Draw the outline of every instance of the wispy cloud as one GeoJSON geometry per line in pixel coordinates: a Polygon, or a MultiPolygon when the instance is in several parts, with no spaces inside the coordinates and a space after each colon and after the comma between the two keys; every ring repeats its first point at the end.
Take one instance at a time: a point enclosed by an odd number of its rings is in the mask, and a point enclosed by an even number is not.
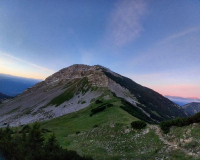
{"type": "Polygon", "coordinates": [[[47,68],[42,67],[32,63],[18,58],[6,53],[3,53],[1,54],[7,57],[11,58],[15,60],[23,62],[31,66],[41,69],[47,71],[54,72],[56,72],[47,68]]]}
{"type": "Polygon", "coordinates": [[[178,33],[176,33],[162,40],[159,44],[161,44],[166,43],[178,38],[185,36],[194,32],[196,32],[200,30],[200,27],[195,27],[197,28],[191,28],[178,33]]]}
{"type": "MultiPolygon", "coordinates": [[[[200,58],[200,53],[199,55],[200,47],[199,43],[200,37],[199,39],[200,31],[200,26],[198,26],[193,28],[189,28],[183,31],[178,32],[170,35],[162,39],[151,46],[147,48],[136,57],[131,58],[130,56],[129,60],[131,61],[127,62],[128,65],[129,63],[130,67],[146,67],[145,69],[147,70],[154,66],[154,68],[161,69],[169,68],[175,67],[172,69],[174,70],[182,65],[181,69],[185,69],[189,67],[189,65],[192,66],[192,63],[187,63],[193,61],[193,63],[198,59],[200,58]],[[153,63],[148,63],[150,62],[155,62],[153,63]],[[141,65],[141,64],[145,64],[146,65],[141,65]]],[[[172,70],[171,68],[170,71],[172,70]]]]}
{"type": "Polygon", "coordinates": [[[117,2],[115,8],[111,14],[108,24],[108,33],[107,37],[108,41],[112,43],[117,46],[122,46],[134,40],[139,37],[140,34],[143,29],[141,22],[141,18],[142,18],[146,10],[146,3],[142,0],[125,0],[117,2]]]}

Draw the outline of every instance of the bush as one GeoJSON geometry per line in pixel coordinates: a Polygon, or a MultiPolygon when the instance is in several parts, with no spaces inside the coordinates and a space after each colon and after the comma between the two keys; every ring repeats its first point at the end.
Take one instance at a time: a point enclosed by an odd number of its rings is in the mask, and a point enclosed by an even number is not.
{"type": "Polygon", "coordinates": [[[98,107],[91,110],[91,112],[90,117],[94,115],[95,114],[96,114],[105,110],[106,108],[111,107],[114,105],[112,104],[106,104],[102,105],[98,107]]]}
{"type": "Polygon", "coordinates": [[[42,132],[44,133],[51,132],[53,131],[47,130],[49,129],[42,128],[42,132]]]}
{"type": "Polygon", "coordinates": [[[133,121],[131,124],[132,128],[137,129],[141,129],[145,128],[147,124],[143,121],[133,121]]]}
{"type": "Polygon", "coordinates": [[[82,101],[81,104],[87,103],[86,102],[86,101],[82,101]]]}
{"type": "Polygon", "coordinates": [[[100,100],[96,100],[95,103],[96,104],[102,103],[102,101],[100,100]]]}
{"type": "Polygon", "coordinates": [[[22,131],[21,129],[20,133],[28,133],[30,130],[30,126],[28,125],[24,125],[26,126],[23,126],[22,131]]]}
{"type": "Polygon", "coordinates": [[[100,127],[98,125],[94,125],[93,128],[95,128],[100,127]]]}
{"type": "Polygon", "coordinates": [[[199,123],[200,121],[200,112],[199,112],[194,115],[190,117],[182,118],[179,117],[173,120],[164,121],[160,123],[160,126],[163,131],[165,134],[169,132],[170,131],[170,127],[172,126],[176,126],[180,127],[189,125],[193,123],[199,123]]]}

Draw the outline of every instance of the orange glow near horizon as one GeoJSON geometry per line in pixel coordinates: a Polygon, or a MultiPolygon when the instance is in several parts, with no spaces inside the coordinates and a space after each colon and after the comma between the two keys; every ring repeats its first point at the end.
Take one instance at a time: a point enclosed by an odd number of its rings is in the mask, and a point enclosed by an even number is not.
{"type": "Polygon", "coordinates": [[[45,77],[40,75],[34,74],[31,75],[31,76],[18,73],[20,74],[13,73],[11,71],[10,73],[2,72],[0,70],[0,74],[4,74],[14,76],[26,78],[35,79],[44,80],[47,78],[45,77]]]}
{"type": "Polygon", "coordinates": [[[0,73],[5,74],[11,75],[14,76],[22,77],[26,78],[39,79],[44,80],[47,76],[39,74],[35,72],[30,73],[32,74],[25,72],[19,71],[15,69],[11,69],[6,67],[1,67],[0,69],[0,73]]]}
{"type": "Polygon", "coordinates": [[[47,77],[54,73],[54,71],[47,68],[42,67],[24,60],[20,59],[8,54],[0,52],[0,73],[7,74],[15,76],[23,77],[28,78],[39,79],[43,80],[47,77]]]}

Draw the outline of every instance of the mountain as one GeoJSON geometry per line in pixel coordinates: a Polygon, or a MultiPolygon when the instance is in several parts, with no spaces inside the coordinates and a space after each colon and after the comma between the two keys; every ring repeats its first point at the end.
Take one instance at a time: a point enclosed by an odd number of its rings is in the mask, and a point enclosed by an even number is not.
{"type": "Polygon", "coordinates": [[[198,112],[200,112],[200,103],[194,102],[187,104],[181,107],[185,110],[185,112],[189,113],[187,114],[191,116],[198,112]]]}
{"type": "Polygon", "coordinates": [[[91,116],[108,108],[116,107],[126,112],[130,115],[150,123],[157,123],[164,120],[172,119],[179,116],[183,117],[187,116],[183,109],[160,94],[148,88],[142,86],[133,81],[106,68],[99,65],[92,66],[84,65],[73,65],[69,67],[62,69],[34,86],[29,88],[13,99],[0,105],[0,124],[10,123],[11,126],[16,126],[20,124],[25,124],[37,121],[42,121],[47,120],[64,115],[69,113],[76,112],[91,105],[94,107],[90,109],[91,116]]]}
{"type": "Polygon", "coordinates": [[[199,102],[200,104],[200,99],[196,97],[191,98],[187,98],[174,96],[166,96],[168,95],[164,96],[173,102],[181,106],[185,105],[192,102],[199,102]]]}
{"type": "Polygon", "coordinates": [[[0,100],[4,99],[11,98],[11,97],[4,94],[0,92],[0,100]]]}
{"type": "Polygon", "coordinates": [[[14,76],[5,74],[0,74],[0,92],[13,97],[14,96],[15,96],[21,93],[26,89],[36,84],[37,83],[42,81],[43,80],[33,79],[27,78],[14,76]]]}

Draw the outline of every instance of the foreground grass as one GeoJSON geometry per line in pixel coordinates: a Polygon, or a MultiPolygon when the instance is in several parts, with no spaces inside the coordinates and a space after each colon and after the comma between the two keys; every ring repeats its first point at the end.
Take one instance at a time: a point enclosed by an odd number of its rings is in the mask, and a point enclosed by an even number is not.
{"type": "Polygon", "coordinates": [[[58,139],[63,146],[67,145],[63,141],[63,137],[67,137],[68,135],[77,133],[78,132],[84,132],[92,129],[97,126],[102,126],[111,125],[117,123],[121,123],[125,125],[128,125],[133,121],[139,120],[138,119],[132,116],[118,106],[122,105],[120,100],[114,98],[111,100],[104,100],[101,104],[97,104],[93,103],[88,107],[81,110],[80,111],[65,115],[66,116],[59,117],[50,121],[42,122],[42,127],[46,128],[52,131],[57,135],[58,139]],[[112,107],[110,107],[99,113],[92,116],[93,117],[90,116],[91,112],[91,109],[103,104],[108,104],[108,103],[115,105],[112,107]]]}
{"type": "MultiPolygon", "coordinates": [[[[187,155],[179,150],[170,150],[168,146],[164,144],[159,138],[157,134],[147,126],[145,129],[139,130],[132,129],[131,122],[139,120],[125,111],[121,108],[122,104],[121,100],[111,95],[109,100],[103,99],[103,96],[99,97],[100,103],[96,104],[94,99],[93,102],[90,106],[79,111],[60,117],[53,119],[49,121],[41,122],[42,127],[53,132],[56,136],[60,145],[64,148],[75,151],[82,156],[90,156],[95,159],[107,159],[111,160],[118,159],[156,159],[154,158],[163,159],[193,159],[193,157],[187,155]],[[102,111],[98,113],[91,116],[91,110],[104,104],[113,104],[113,106],[109,107],[102,111]]],[[[188,130],[192,126],[182,127],[183,128],[176,127],[172,130],[170,132],[166,138],[170,141],[177,141],[181,139],[183,135],[182,136],[181,132],[187,132],[187,128],[188,130]]],[[[199,131],[198,127],[192,129],[189,136],[195,136],[197,141],[199,138],[199,131]]],[[[185,148],[193,146],[193,144],[189,144],[187,147],[185,143],[181,145],[185,145],[185,148]]],[[[51,133],[45,133],[45,137],[48,138],[51,133]]],[[[197,144],[196,148],[199,148],[197,144]]]]}
{"type": "MultiPolygon", "coordinates": [[[[139,119],[137,119],[119,107],[123,105],[120,100],[114,97],[108,100],[104,100],[100,98],[103,103],[97,104],[93,103],[88,107],[81,110],[77,112],[66,115],[46,122],[42,122],[42,127],[54,132],[57,138],[59,143],[63,147],[68,149],[77,151],[81,155],[85,155],[93,157],[95,159],[128,159],[132,158],[135,159],[143,159],[147,158],[151,159],[158,155],[159,150],[163,147],[163,143],[159,139],[159,138],[153,131],[148,128],[141,130],[133,130],[130,123],[139,119]],[[103,104],[113,104],[113,106],[109,107],[102,111],[90,117],[91,109],[92,109],[103,104]]],[[[46,133],[46,137],[48,137],[49,133],[46,133]]]]}

